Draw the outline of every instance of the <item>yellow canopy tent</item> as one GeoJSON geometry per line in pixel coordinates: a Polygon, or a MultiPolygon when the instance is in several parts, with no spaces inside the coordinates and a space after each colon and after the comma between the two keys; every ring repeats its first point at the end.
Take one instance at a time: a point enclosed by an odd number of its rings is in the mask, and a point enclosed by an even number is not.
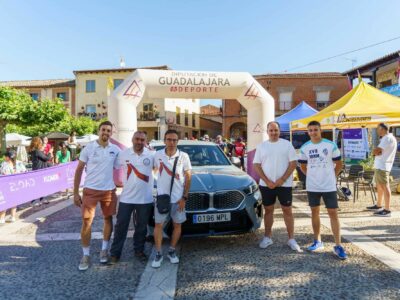
{"type": "Polygon", "coordinates": [[[308,122],[315,120],[321,123],[322,129],[332,129],[359,128],[364,127],[369,128],[373,127],[382,122],[390,124],[400,124],[400,99],[387,93],[383,92],[364,82],[363,81],[345,95],[334,103],[313,116],[291,122],[291,131],[306,130],[308,122]]]}

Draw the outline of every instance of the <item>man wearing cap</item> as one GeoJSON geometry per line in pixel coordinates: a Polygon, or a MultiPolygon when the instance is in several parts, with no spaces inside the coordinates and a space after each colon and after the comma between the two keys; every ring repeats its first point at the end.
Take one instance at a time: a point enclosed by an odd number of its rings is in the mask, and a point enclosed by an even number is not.
{"type": "Polygon", "coordinates": [[[373,150],[373,154],[375,157],[374,163],[375,173],[374,175],[378,193],[378,197],[377,202],[375,205],[367,207],[367,209],[375,211],[374,214],[376,216],[387,217],[391,216],[390,206],[391,196],[391,191],[389,183],[389,177],[394,161],[396,152],[397,142],[395,138],[392,133],[389,133],[389,126],[383,123],[380,123],[377,128],[377,132],[381,139],[378,147],[373,150]],[[383,198],[384,200],[384,208],[383,205],[383,198]]]}

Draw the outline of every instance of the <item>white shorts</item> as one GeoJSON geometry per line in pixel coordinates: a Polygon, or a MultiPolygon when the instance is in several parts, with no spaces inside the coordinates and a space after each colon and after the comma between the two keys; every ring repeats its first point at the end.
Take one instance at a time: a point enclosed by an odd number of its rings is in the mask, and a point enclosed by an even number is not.
{"type": "Polygon", "coordinates": [[[185,222],[186,220],[186,212],[185,210],[181,211],[178,210],[178,204],[176,203],[171,203],[170,212],[165,214],[160,214],[157,208],[156,204],[154,209],[155,223],[158,224],[162,224],[169,220],[169,218],[172,218],[173,222],[177,224],[181,224],[185,222]]]}

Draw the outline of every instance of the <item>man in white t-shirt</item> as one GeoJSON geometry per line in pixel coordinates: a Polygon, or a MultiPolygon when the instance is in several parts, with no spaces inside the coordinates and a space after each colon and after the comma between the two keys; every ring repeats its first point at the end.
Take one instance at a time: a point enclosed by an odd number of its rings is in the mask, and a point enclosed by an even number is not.
{"type": "Polygon", "coordinates": [[[118,167],[118,157],[120,150],[116,145],[110,143],[109,140],[112,134],[113,125],[110,121],[105,121],[100,124],[98,133],[99,139],[90,143],[84,148],[80,154],[79,161],[76,171],[74,181],[74,204],[82,209],[82,216],[81,241],[83,251],[83,256],[79,265],[79,270],[84,271],[88,269],[90,265],[90,251],[91,227],[95,214],[97,204],[100,203],[104,218],[103,237],[102,248],[100,254],[100,263],[104,264],[108,262],[108,248],[113,226],[112,221],[112,216],[115,215],[117,202],[116,189],[113,178],[113,169],[118,167]],[[82,199],[79,193],[79,188],[83,171],[86,166],[86,173],[82,199]]]}
{"type": "Polygon", "coordinates": [[[389,183],[389,176],[394,162],[397,149],[397,141],[393,134],[389,133],[389,126],[383,123],[380,123],[377,128],[377,132],[381,139],[378,147],[373,150],[373,155],[375,155],[374,165],[375,171],[375,180],[377,188],[378,194],[377,205],[372,206],[366,208],[370,210],[375,210],[374,214],[375,216],[390,217],[391,215],[390,207],[391,195],[391,191],[389,183]],[[383,198],[385,203],[383,208],[382,206],[383,198]]]}
{"type": "Polygon", "coordinates": [[[295,150],[289,141],[279,138],[280,134],[280,127],[278,122],[272,121],[267,124],[267,132],[270,139],[257,146],[253,162],[255,170],[260,177],[259,187],[262,195],[264,210],[264,217],[265,233],[263,238],[259,245],[262,248],[266,248],[274,243],[271,238],[272,232],[274,207],[277,197],[280,203],[289,238],[288,245],[293,251],[302,252],[294,238],[294,220],[292,212],[292,191],[293,179],[292,174],[296,166],[297,158],[295,150]]]}
{"type": "Polygon", "coordinates": [[[325,204],[331,223],[331,227],[335,240],[334,253],[338,258],[343,260],[347,259],[347,255],[344,249],[341,245],[340,226],[338,215],[338,205],[336,179],[342,168],[341,155],[340,151],[335,143],[331,141],[322,138],[321,133],[321,126],[319,122],[315,121],[311,121],[307,126],[307,130],[311,140],[306,143],[301,147],[299,161],[302,171],[306,176],[306,186],[308,199],[312,214],[312,224],[314,235],[314,243],[307,249],[312,252],[322,250],[324,246],[321,240],[320,229],[320,202],[322,197],[325,204]]]}
{"type": "Polygon", "coordinates": [[[156,202],[154,213],[155,215],[155,226],[154,233],[155,245],[157,253],[152,263],[152,267],[159,268],[163,260],[163,256],[161,251],[163,234],[163,225],[170,216],[173,222],[173,230],[170,247],[168,251],[168,257],[173,264],[179,263],[179,258],[177,257],[175,249],[181,235],[181,229],[182,223],[186,221],[185,205],[188,198],[191,181],[191,163],[188,154],[177,149],[178,137],[178,133],[174,130],[167,130],[165,134],[164,141],[166,145],[165,149],[157,151],[154,157],[154,166],[158,169],[157,188],[157,195],[170,195],[170,212],[166,214],[161,214],[158,210],[156,202]],[[173,174],[174,162],[176,161],[176,168],[171,193],[171,182],[173,174]]]}
{"type": "Polygon", "coordinates": [[[143,261],[147,260],[144,250],[145,241],[147,230],[147,225],[151,215],[153,207],[153,197],[152,193],[154,180],[153,179],[153,174],[154,156],[155,152],[145,147],[147,140],[146,132],[138,131],[133,134],[132,141],[133,147],[126,149],[120,153],[118,160],[124,171],[124,179],[123,190],[120,196],[116,223],[113,242],[110,251],[110,259],[111,265],[119,261],[126,238],[131,217],[132,217],[134,225],[134,234],[133,238],[135,257],[143,261]]]}

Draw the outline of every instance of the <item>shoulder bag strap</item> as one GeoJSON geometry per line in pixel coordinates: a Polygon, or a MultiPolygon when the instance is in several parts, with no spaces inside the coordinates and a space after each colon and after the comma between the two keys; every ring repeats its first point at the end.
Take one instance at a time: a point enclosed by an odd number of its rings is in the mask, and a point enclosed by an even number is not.
{"type": "Polygon", "coordinates": [[[177,162],[179,158],[179,154],[177,158],[176,156],[173,167],[171,181],[170,190],[170,194],[171,196],[174,181],[176,170],[177,162]]]}

